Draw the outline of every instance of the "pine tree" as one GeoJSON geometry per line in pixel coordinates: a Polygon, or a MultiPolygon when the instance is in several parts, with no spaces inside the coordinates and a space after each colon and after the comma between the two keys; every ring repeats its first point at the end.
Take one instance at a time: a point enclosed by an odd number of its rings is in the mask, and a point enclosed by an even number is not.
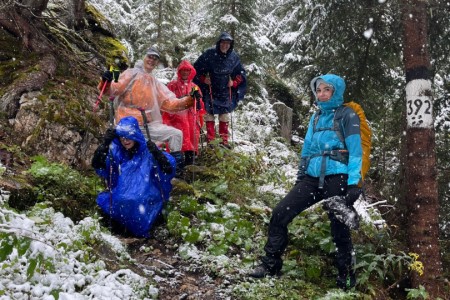
{"type": "Polygon", "coordinates": [[[261,18],[258,9],[262,1],[258,0],[254,1],[248,1],[228,0],[222,1],[212,0],[207,3],[207,9],[208,13],[204,19],[199,22],[200,27],[203,31],[202,35],[204,37],[200,43],[204,49],[215,44],[220,33],[225,31],[231,34],[235,41],[235,49],[241,57],[241,61],[245,64],[252,62],[258,64],[264,51],[257,44],[259,37],[257,34],[260,31],[258,26],[261,18]]]}
{"type": "Polygon", "coordinates": [[[184,7],[185,2],[177,0],[143,1],[144,0],[118,0],[114,2],[98,0],[95,5],[112,21],[117,35],[123,39],[125,44],[129,44],[130,60],[134,61],[140,58],[148,46],[156,46],[163,54],[163,63],[171,65],[173,58],[181,40],[185,34],[184,27],[186,23],[186,15],[184,7]]]}

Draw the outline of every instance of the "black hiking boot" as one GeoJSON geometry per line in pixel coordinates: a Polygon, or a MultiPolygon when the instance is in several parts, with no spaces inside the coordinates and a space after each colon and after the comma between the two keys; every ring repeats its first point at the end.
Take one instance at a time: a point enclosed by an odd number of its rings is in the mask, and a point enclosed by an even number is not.
{"type": "Polygon", "coordinates": [[[193,151],[185,151],[184,154],[184,164],[185,166],[192,165],[194,164],[195,156],[195,152],[193,151]]]}
{"type": "Polygon", "coordinates": [[[263,263],[254,268],[249,274],[248,272],[248,276],[255,278],[263,278],[267,276],[278,276],[280,275],[280,271],[273,271],[269,270],[263,263]]]}
{"type": "Polygon", "coordinates": [[[220,142],[219,145],[220,147],[231,150],[232,148],[232,146],[228,143],[220,142]]]}
{"type": "Polygon", "coordinates": [[[355,274],[351,274],[347,276],[338,276],[336,281],[337,287],[345,291],[352,289],[356,284],[356,278],[355,274]]]}

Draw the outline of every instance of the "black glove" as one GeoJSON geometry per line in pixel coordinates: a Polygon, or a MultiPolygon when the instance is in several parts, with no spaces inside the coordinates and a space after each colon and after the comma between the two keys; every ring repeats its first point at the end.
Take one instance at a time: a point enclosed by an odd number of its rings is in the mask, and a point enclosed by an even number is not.
{"type": "Polygon", "coordinates": [[[108,128],[105,133],[103,139],[103,143],[104,145],[108,145],[117,137],[115,129],[111,128],[108,128]]]}
{"type": "Polygon", "coordinates": [[[102,80],[108,82],[112,82],[113,78],[114,78],[113,73],[114,72],[112,72],[108,70],[106,71],[102,74],[102,80]]]}
{"type": "Polygon", "coordinates": [[[94,153],[91,163],[92,167],[95,169],[106,169],[106,161],[108,154],[109,149],[108,145],[103,144],[99,146],[94,153]]]}
{"type": "Polygon", "coordinates": [[[190,96],[198,100],[198,99],[202,98],[202,97],[198,89],[199,88],[195,86],[193,87],[192,88],[190,94],[190,96]]]}
{"type": "Polygon", "coordinates": [[[112,71],[114,82],[118,82],[118,81],[120,74],[120,70],[116,69],[115,69],[112,71]]]}
{"type": "Polygon", "coordinates": [[[346,204],[351,207],[358,199],[362,193],[362,189],[356,185],[349,185],[347,188],[347,194],[345,198],[346,198],[346,204]]]}
{"type": "Polygon", "coordinates": [[[307,159],[306,157],[302,157],[300,162],[299,164],[299,168],[297,174],[297,178],[295,184],[296,186],[306,175],[307,163],[307,159]]]}
{"type": "Polygon", "coordinates": [[[155,143],[150,140],[147,143],[147,147],[152,155],[153,155],[155,159],[164,173],[168,174],[172,173],[172,167],[168,159],[161,150],[157,147],[155,143]]]}
{"type": "Polygon", "coordinates": [[[157,146],[153,141],[149,140],[148,142],[147,140],[147,147],[149,151],[149,152],[153,154],[155,152],[160,151],[160,150],[157,146]]]}

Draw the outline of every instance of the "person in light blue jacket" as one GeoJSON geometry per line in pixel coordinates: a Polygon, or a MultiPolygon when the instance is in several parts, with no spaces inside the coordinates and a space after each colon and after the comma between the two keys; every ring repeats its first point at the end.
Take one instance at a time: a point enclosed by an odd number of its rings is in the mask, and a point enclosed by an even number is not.
{"type": "MultiPolygon", "coordinates": [[[[350,108],[343,106],[344,101],[345,81],[337,75],[329,74],[314,78],[311,82],[311,87],[316,99],[315,103],[320,109],[311,117],[302,150],[296,184],[292,189],[278,204],[273,211],[269,226],[268,239],[264,249],[266,253],[261,259],[261,264],[249,273],[249,276],[257,278],[279,274],[282,267],[282,255],[287,246],[288,238],[288,225],[296,216],[309,207],[325,199],[335,196],[342,196],[337,198],[344,202],[345,211],[354,212],[353,205],[362,193],[361,189],[358,185],[361,179],[362,153],[360,130],[360,121],[358,115],[350,108]]],[[[336,211],[328,210],[328,215],[331,222],[331,232],[337,251],[335,262],[338,271],[337,284],[338,288],[347,289],[354,287],[356,283],[356,276],[354,270],[354,254],[349,225],[337,217],[336,211]]]]}
{"type": "Polygon", "coordinates": [[[147,143],[139,127],[138,120],[131,116],[121,118],[115,129],[110,128],[106,132],[102,143],[95,152],[92,161],[92,165],[98,175],[107,182],[108,190],[100,193],[97,198],[97,202],[103,214],[109,218],[122,229],[136,237],[145,238],[150,237],[150,229],[160,213],[164,204],[169,198],[172,187],[171,180],[175,175],[175,159],[169,154],[160,150],[150,139],[147,143]]]}

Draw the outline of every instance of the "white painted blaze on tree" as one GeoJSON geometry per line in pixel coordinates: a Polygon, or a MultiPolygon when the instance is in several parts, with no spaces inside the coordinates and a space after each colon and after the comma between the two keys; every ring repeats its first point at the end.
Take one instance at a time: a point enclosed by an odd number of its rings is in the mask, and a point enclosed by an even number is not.
{"type": "Polygon", "coordinates": [[[433,121],[431,87],[431,81],[423,79],[416,79],[407,83],[406,87],[407,119],[407,127],[414,127],[431,128],[433,125],[433,121]]]}

